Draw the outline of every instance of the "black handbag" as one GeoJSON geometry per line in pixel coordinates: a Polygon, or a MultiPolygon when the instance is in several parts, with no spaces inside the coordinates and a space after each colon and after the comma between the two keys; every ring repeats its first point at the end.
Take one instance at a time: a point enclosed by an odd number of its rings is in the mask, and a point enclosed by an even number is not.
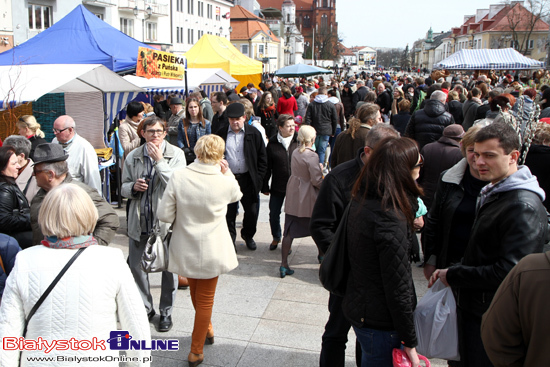
{"type": "Polygon", "coordinates": [[[325,254],[319,270],[319,277],[323,287],[335,295],[343,297],[345,295],[350,267],[347,246],[347,229],[346,231],[350,208],[350,204],[348,204],[329,247],[325,254]]]}
{"type": "Polygon", "coordinates": [[[187,145],[187,147],[183,147],[184,154],[185,156],[187,165],[188,165],[194,162],[196,158],[196,156],[193,149],[191,148],[190,147],[187,131],[187,127],[185,126],[184,125],[184,129],[187,145]]]}

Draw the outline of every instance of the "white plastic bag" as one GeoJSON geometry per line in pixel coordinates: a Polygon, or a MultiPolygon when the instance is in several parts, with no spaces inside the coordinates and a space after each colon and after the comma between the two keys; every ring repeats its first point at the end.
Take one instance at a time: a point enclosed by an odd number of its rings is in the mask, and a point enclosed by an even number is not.
{"type": "Polygon", "coordinates": [[[414,313],[415,328],[418,341],[417,352],[424,355],[429,358],[439,358],[447,360],[460,360],[458,348],[458,331],[456,311],[456,303],[451,288],[444,285],[441,280],[437,280],[435,284],[428,291],[419,302],[414,313]]]}

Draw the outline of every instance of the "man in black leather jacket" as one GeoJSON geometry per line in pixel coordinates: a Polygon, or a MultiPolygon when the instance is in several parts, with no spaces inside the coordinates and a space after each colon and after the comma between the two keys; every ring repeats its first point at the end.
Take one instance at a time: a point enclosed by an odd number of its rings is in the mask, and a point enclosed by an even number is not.
{"type": "Polygon", "coordinates": [[[480,335],[481,317],[488,308],[499,286],[511,269],[525,256],[531,253],[541,253],[548,234],[548,219],[542,202],[546,196],[535,178],[526,166],[517,166],[520,150],[518,135],[511,126],[501,122],[496,122],[480,130],[474,140],[475,164],[482,180],[491,182],[481,190],[476,209],[476,216],[467,248],[462,262],[447,269],[435,271],[430,280],[430,286],[439,278],[443,283],[452,287],[456,295],[458,307],[459,343],[461,360],[464,366],[492,366],[485,352],[480,335]]]}

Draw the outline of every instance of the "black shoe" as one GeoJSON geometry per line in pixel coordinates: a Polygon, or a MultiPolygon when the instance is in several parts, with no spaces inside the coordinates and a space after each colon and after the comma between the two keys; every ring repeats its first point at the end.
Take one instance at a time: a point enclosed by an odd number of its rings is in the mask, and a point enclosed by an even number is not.
{"type": "Polygon", "coordinates": [[[170,330],[172,328],[173,324],[171,318],[171,316],[163,316],[161,315],[159,323],[158,331],[161,332],[166,332],[170,330]]]}
{"type": "Polygon", "coordinates": [[[243,238],[248,249],[253,251],[257,249],[257,246],[254,240],[252,239],[247,238],[243,238]]]}
{"type": "Polygon", "coordinates": [[[153,317],[154,317],[156,313],[154,309],[153,309],[146,315],[148,316],[148,320],[151,321],[153,317]]]}
{"type": "Polygon", "coordinates": [[[270,245],[269,248],[270,251],[272,251],[276,250],[280,241],[281,240],[274,239],[270,245]]]}

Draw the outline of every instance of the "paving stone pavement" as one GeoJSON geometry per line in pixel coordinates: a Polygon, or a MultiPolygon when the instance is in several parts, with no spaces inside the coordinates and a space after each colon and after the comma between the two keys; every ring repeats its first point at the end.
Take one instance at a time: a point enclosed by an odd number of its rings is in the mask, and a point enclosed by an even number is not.
{"type": "MultiPolygon", "coordinates": [[[[248,250],[241,239],[237,239],[238,268],[220,277],[215,298],[212,321],[215,332],[215,345],[205,345],[204,353],[205,359],[201,366],[248,367],[312,367],[317,366],[321,347],[321,339],[328,316],[328,293],[320,284],[318,277],[317,249],[311,237],[294,241],[289,261],[295,274],[281,279],[279,274],[281,250],[269,251],[268,247],[272,240],[269,224],[268,197],[261,195],[261,205],[257,233],[255,237],[258,247],[256,251],[248,250]]],[[[180,351],[153,352],[153,367],[187,366],[187,358],[190,348],[194,317],[194,312],[188,290],[179,290],[172,315],[174,326],[168,333],[158,333],[155,327],[159,320],[158,312],[152,321],[150,330],[154,339],[178,338],[180,342],[180,351]]],[[[121,248],[126,255],[128,251],[128,240],[126,233],[125,208],[116,209],[120,218],[121,226],[112,245],[121,248]]],[[[427,283],[420,269],[413,265],[413,273],[417,294],[419,298],[427,291],[427,283]]],[[[355,334],[350,330],[346,352],[346,367],[355,366],[355,334]]],[[[160,296],[160,274],[151,274],[150,278],[152,295],[157,312],[160,296]]],[[[435,359],[430,361],[434,367],[448,366],[444,361],[435,359]]],[[[281,222],[285,219],[282,213],[281,222]]]]}

